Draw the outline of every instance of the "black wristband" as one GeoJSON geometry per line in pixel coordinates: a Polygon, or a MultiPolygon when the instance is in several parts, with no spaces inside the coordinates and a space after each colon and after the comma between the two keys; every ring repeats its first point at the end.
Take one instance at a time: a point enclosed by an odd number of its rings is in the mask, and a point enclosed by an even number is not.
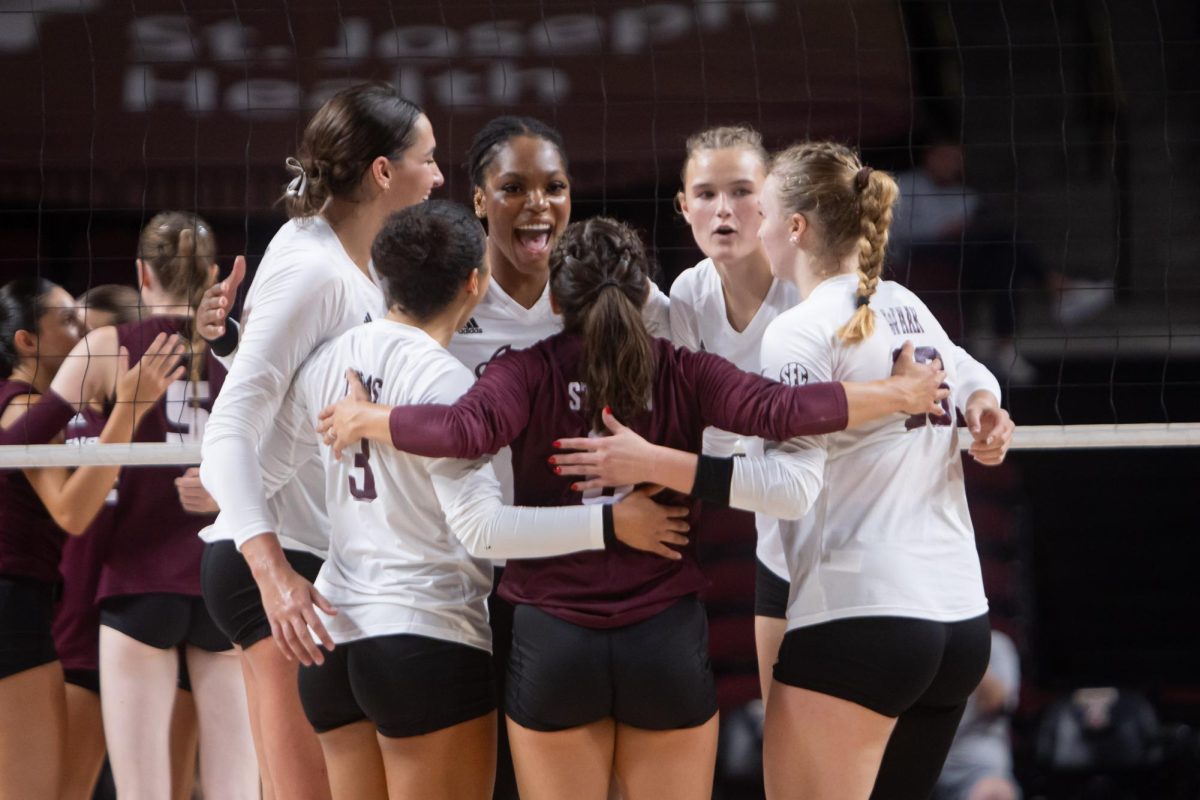
{"type": "Polygon", "coordinates": [[[700,500],[722,506],[728,506],[734,466],[733,457],[719,457],[699,455],[694,483],[691,495],[700,500]]]}
{"type": "Polygon", "coordinates": [[[612,504],[604,504],[602,508],[603,532],[603,540],[605,549],[612,547],[617,541],[615,532],[615,528],[612,504]]]}
{"type": "Polygon", "coordinates": [[[231,318],[227,318],[225,326],[225,331],[219,338],[212,340],[208,340],[211,349],[214,354],[220,357],[226,357],[235,351],[239,342],[239,327],[237,321],[231,318]]]}

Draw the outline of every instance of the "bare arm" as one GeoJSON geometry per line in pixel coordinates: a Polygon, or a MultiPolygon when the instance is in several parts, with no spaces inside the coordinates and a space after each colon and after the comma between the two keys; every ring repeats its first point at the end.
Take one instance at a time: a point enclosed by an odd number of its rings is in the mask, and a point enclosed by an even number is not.
{"type": "MultiPolygon", "coordinates": [[[[132,369],[126,369],[128,355],[122,347],[114,364],[117,370],[115,406],[99,438],[100,443],[128,443],[142,417],[152,408],[171,383],[181,377],[184,368],[177,365],[184,348],[178,337],[160,334],[150,346],[137,366],[132,369]]],[[[101,509],[118,475],[120,467],[116,465],[96,465],[81,467],[73,471],[49,468],[24,470],[25,475],[56,524],[71,535],[81,535],[101,509]]]]}

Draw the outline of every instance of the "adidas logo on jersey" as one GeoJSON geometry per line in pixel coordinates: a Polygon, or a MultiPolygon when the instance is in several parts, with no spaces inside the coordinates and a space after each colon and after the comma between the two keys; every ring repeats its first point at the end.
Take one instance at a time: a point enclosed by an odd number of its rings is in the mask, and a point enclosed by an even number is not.
{"type": "Polygon", "coordinates": [[[471,317],[463,327],[457,333],[463,335],[470,334],[481,334],[484,332],[477,322],[474,317],[471,317]]]}

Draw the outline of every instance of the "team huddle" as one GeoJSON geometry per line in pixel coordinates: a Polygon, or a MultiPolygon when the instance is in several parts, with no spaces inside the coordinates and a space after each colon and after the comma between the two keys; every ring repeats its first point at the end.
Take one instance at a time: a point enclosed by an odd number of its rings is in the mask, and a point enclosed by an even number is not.
{"type": "Polygon", "coordinates": [[[212,228],[196,215],[167,211],[150,220],[139,240],[136,290],[99,286],[77,301],[56,285],[23,278],[0,290],[0,443],[202,441],[201,468],[92,466],[0,472],[0,797],[89,798],[106,751],[120,798],[188,797],[197,757],[203,795],[215,798],[706,798],[712,795],[718,715],[694,536],[704,504],[755,511],[757,526],[756,642],[766,715],[763,759],[769,798],[916,798],[930,795],[968,698],[986,669],[991,638],[957,440],[960,414],[979,463],[1001,463],[1013,432],[995,377],[951,340],[918,297],[881,277],[897,184],[842,145],[808,141],[770,156],[746,126],[709,128],[688,139],[677,204],[705,258],[661,293],[641,239],[627,224],[603,216],[573,223],[566,149],[557,131],[530,117],[496,117],[478,132],[467,155],[471,206],[430,197],[442,185],[429,118],[385,84],[360,84],[331,97],[306,126],[284,198],[289,219],[270,242],[236,321],[230,315],[246,265],[219,283],[212,228]]]}

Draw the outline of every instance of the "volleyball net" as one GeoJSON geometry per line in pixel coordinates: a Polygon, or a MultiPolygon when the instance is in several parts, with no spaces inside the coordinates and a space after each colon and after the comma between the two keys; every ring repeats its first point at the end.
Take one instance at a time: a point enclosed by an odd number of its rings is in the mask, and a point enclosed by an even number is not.
{"type": "MultiPolygon", "coordinates": [[[[283,215],[276,202],[289,176],[282,167],[312,112],[336,90],[363,80],[387,80],[429,112],[447,180],[439,195],[467,203],[470,184],[461,165],[468,142],[484,122],[501,112],[536,115],[562,130],[570,159],[575,220],[605,212],[639,227],[662,269],[662,287],[702,256],[673,207],[686,136],[705,126],[742,121],[758,127],[771,150],[805,138],[830,138],[857,146],[870,164],[897,174],[903,196],[893,227],[888,274],[919,293],[953,336],[999,375],[1018,428],[1014,449],[1195,446],[1200,415],[1200,242],[1200,185],[1183,179],[1199,165],[1196,10],[1184,4],[1122,0],[1099,4],[945,0],[722,0],[510,2],[296,3],[109,2],[102,0],[29,0],[0,4],[0,79],[11,117],[0,133],[0,278],[43,276],[77,295],[105,283],[131,284],[139,230],[159,210],[196,212],[214,226],[222,271],[242,252],[254,270],[283,215]]],[[[197,444],[6,447],[0,465],[198,463],[197,444]]]]}

